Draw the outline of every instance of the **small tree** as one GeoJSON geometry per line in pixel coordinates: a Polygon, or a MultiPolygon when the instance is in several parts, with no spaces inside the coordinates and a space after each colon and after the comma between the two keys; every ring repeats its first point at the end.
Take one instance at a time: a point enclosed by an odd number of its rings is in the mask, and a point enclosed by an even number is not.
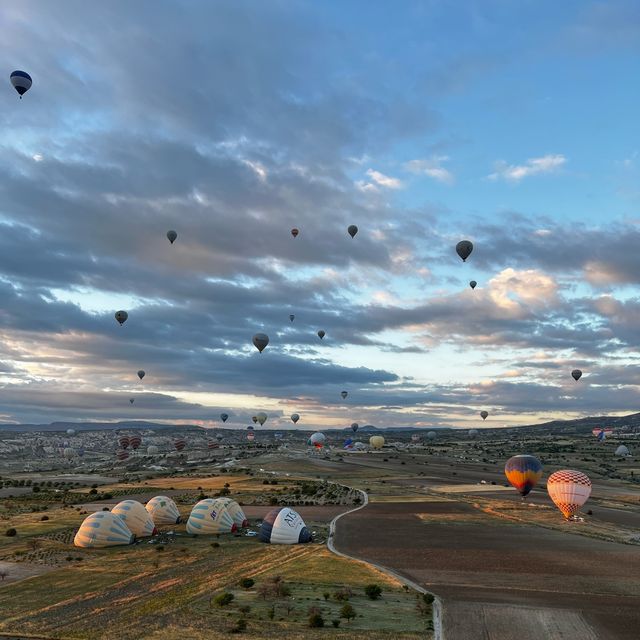
{"type": "Polygon", "coordinates": [[[5,534],[8,537],[15,537],[17,534],[17,530],[14,528],[8,528],[5,534]]]}
{"type": "Polygon", "coordinates": [[[379,585],[375,584],[369,584],[364,589],[365,593],[369,599],[374,600],[378,599],[381,595],[382,589],[379,585]]]}
{"type": "Polygon", "coordinates": [[[249,589],[254,586],[255,582],[254,579],[250,578],[242,578],[239,583],[241,587],[245,589],[249,589]]]}
{"type": "Polygon", "coordinates": [[[340,613],[340,617],[347,619],[348,622],[356,617],[356,613],[354,608],[351,604],[347,602],[341,608],[340,613]]]}
{"type": "Polygon", "coordinates": [[[308,624],[310,628],[319,628],[324,627],[324,619],[320,613],[314,613],[309,616],[308,624]]]}

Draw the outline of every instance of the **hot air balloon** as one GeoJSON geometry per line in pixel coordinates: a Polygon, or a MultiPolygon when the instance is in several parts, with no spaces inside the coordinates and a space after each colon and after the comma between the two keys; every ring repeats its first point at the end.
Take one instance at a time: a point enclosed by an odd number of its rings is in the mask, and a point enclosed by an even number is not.
{"type": "Polygon", "coordinates": [[[75,457],[76,457],[77,453],[73,448],[69,447],[65,447],[63,451],[63,456],[67,459],[71,459],[75,457]]]}
{"type": "Polygon", "coordinates": [[[456,247],[456,251],[460,258],[465,262],[468,257],[469,257],[473,250],[473,243],[467,240],[464,240],[457,243],[456,247]]]}
{"type": "Polygon", "coordinates": [[[321,340],[322,339],[324,338],[326,334],[324,330],[319,330],[317,333],[317,334],[321,340]]]}
{"type": "MultiPolygon", "coordinates": [[[[247,430],[252,431],[254,430],[254,427],[251,425],[250,424],[247,428],[247,430]]],[[[257,417],[256,420],[257,422],[257,417]]]]}
{"type": "Polygon", "coordinates": [[[166,235],[171,244],[173,244],[177,238],[178,233],[174,230],[169,230],[166,235]]]}
{"type": "Polygon", "coordinates": [[[147,502],[145,506],[146,510],[151,516],[156,526],[163,525],[171,525],[179,523],[181,519],[176,503],[170,498],[165,496],[155,496],[147,502]]]}
{"type": "Polygon", "coordinates": [[[341,391],[341,395],[342,399],[346,399],[348,395],[348,392],[346,390],[342,390],[344,391],[341,391]]]}
{"type": "Polygon", "coordinates": [[[135,402],[135,398],[130,398],[129,400],[130,404],[133,404],[135,402]]]}
{"type": "Polygon", "coordinates": [[[129,452],[125,449],[120,449],[116,451],[116,456],[119,461],[124,461],[128,459],[129,457],[129,452]]]}
{"type": "Polygon", "coordinates": [[[432,441],[436,439],[437,435],[435,431],[429,431],[426,436],[428,440],[432,440],[432,441]]]}
{"type": "Polygon", "coordinates": [[[175,449],[180,452],[181,451],[186,447],[186,441],[184,438],[180,437],[175,439],[173,444],[174,444],[175,449]]]}
{"type": "Polygon", "coordinates": [[[590,496],[592,484],[589,478],[583,473],[579,471],[569,470],[561,470],[553,473],[547,480],[547,488],[549,495],[554,503],[567,519],[576,514],[590,496]]]}
{"type": "Polygon", "coordinates": [[[351,424],[351,428],[354,433],[357,432],[357,431],[359,427],[358,423],[355,423],[355,422],[351,424]]]}
{"type": "Polygon", "coordinates": [[[252,341],[254,345],[260,353],[266,348],[269,343],[269,338],[266,334],[262,333],[258,333],[253,336],[252,341]]]}
{"type": "Polygon", "coordinates": [[[227,413],[221,413],[220,416],[220,418],[224,424],[225,424],[229,417],[227,413]]]}
{"type": "Polygon", "coordinates": [[[74,545],[83,548],[101,548],[122,545],[132,544],[135,539],[134,535],[119,516],[107,511],[100,511],[91,514],[85,518],[74,538],[74,545]]]}
{"type": "Polygon", "coordinates": [[[292,228],[291,230],[291,234],[295,239],[299,234],[299,229],[296,228],[292,228]]]}
{"type": "Polygon", "coordinates": [[[290,418],[293,423],[295,424],[299,421],[300,417],[299,414],[295,413],[293,414],[292,414],[290,418]]]}
{"type": "Polygon", "coordinates": [[[216,499],[216,503],[222,505],[228,510],[237,526],[240,527],[247,527],[249,523],[244,512],[238,503],[233,499],[226,497],[221,497],[216,499]]]}
{"type": "Polygon", "coordinates": [[[355,225],[350,225],[347,230],[352,239],[353,239],[358,232],[358,227],[355,225]]]}
{"type": "Polygon", "coordinates": [[[76,434],[76,430],[71,428],[70,428],[66,430],[66,434],[70,436],[72,436],[76,434]]]}
{"type": "Polygon", "coordinates": [[[259,533],[259,538],[261,542],[276,544],[289,544],[306,543],[311,541],[312,537],[311,533],[298,513],[287,507],[281,507],[273,510],[267,514],[262,523],[259,533]]]}
{"type": "Polygon", "coordinates": [[[295,315],[294,314],[290,314],[289,317],[290,321],[293,322],[295,318],[295,315]]]}
{"type": "Polygon", "coordinates": [[[24,94],[29,90],[32,85],[32,79],[28,73],[18,70],[14,70],[10,75],[10,79],[11,83],[15,89],[18,93],[21,99],[24,94]]]}
{"type": "Polygon", "coordinates": [[[141,503],[135,500],[130,499],[119,502],[111,511],[111,513],[120,517],[129,529],[137,538],[155,535],[157,532],[155,524],[149,513],[141,503]]]}
{"type": "Polygon", "coordinates": [[[347,438],[344,442],[343,444],[343,448],[349,450],[353,449],[353,441],[351,438],[347,438]]]}
{"type": "Polygon", "coordinates": [[[326,436],[320,432],[316,432],[310,437],[309,442],[317,449],[322,449],[326,441],[326,436]]]}
{"type": "Polygon", "coordinates": [[[118,444],[122,449],[126,449],[129,445],[130,444],[130,440],[129,436],[125,435],[121,435],[118,440],[118,444]]]}
{"type": "Polygon", "coordinates": [[[130,439],[130,445],[133,450],[137,450],[140,447],[142,440],[141,436],[136,434],[137,435],[134,435],[130,436],[129,441],[130,439]]]}
{"type": "Polygon", "coordinates": [[[375,435],[370,437],[369,442],[370,446],[376,450],[380,449],[384,446],[385,440],[383,436],[379,435],[375,435]]]}
{"type": "Polygon", "coordinates": [[[137,375],[141,381],[145,376],[146,374],[147,373],[143,370],[139,370],[137,373],[137,375]]]}
{"type": "Polygon", "coordinates": [[[283,437],[283,433],[281,432],[275,432],[274,435],[275,439],[278,440],[282,439],[283,437]]]}
{"type": "Polygon", "coordinates": [[[115,318],[117,321],[121,326],[125,323],[128,318],[128,314],[126,311],[120,310],[115,313],[115,318]]]}
{"type": "Polygon", "coordinates": [[[252,419],[252,420],[255,425],[258,421],[258,420],[257,416],[253,416],[252,419]]]}
{"type": "Polygon", "coordinates": [[[582,376],[582,371],[578,369],[574,369],[571,373],[571,374],[575,381],[578,381],[582,376]]]}
{"type": "Polygon", "coordinates": [[[221,442],[224,438],[222,434],[217,434],[215,437],[218,442],[221,442]]]}
{"type": "Polygon", "coordinates": [[[476,429],[470,429],[468,433],[469,437],[474,438],[478,436],[478,430],[476,429]]]}
{"type": "Polygon", "coordinates": [[[476,288],[477,284],[478,283],[474,280],[471,280],[469,284],[472,290],[476,288]]]}
{"type": "Polygon", "coordinates": [[[519,491],[522,497],[526,497],[536,485],[542,475],[542,465],[538,459],[531,455],[517,455],[510,458],[505,465],[505,474],[510,484],[519,491]]]}
{"type": "Polygon", "coordinates": [[[261,412],[256,415],[259,424],[262,426],[264,425],[268,418],[267,414],[263,412],[261,412]]]}
{"type": "Polygon", "coordinates": [[[225,505],[214,499],[205,499],[200,501],[193,507],[190,515],[187,521],[186,528],[187,533],[192,534],[201,535],[227,533],[231,533],[237,531],[237,526],[225,505]]]}
{"type": "Polygon", "coordinates": [[[147,454],[150,455],[156,455],[159,453],[159,449],[158,446],[154,445],[149,445],[147,448],[147,454]]]}
{"type": "Polygon", "coordinates": [[[247,433],[247,439],[249,442],[253,442],[255,439],[255,433],[251,431],[247,433]]]}
{"type": "Polygon", "coordinates": [[[480,415],[484,422],[489,415],[489,413],[485,410],[484,410],[480,412],[480,415]]]}
{"type": "Polygon", "coordinates": [[[615,456],[623,457],[627,457],[631,455],[629,450],[627,446],[623,445],[619,445],[615,451],[615,456]]]}

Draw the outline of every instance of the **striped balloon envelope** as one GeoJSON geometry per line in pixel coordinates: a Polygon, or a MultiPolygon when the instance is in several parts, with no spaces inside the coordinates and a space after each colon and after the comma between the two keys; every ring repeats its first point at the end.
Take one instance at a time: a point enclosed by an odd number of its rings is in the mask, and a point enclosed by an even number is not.
{"type": "Polygon", "coordinates": [[[137,537],[147,537],[156,534],[156,528],[153,520],[150,514],[140,502],[133,500],[124,500],[117,504],[110,512],[115,515],[119,516],[125,523],[132,533],[137,537]]]}
{"type": "Polygon", "coordinates": [[[225,505],[238,527],[248,527],[248,521],[244,512],[238,503],[234,500],[230,498],[225,497],[217,498],[217,503],[225,505]]]}
{"type": "Polygon", "coordinates": [[[131,435],[129,439],[129,444],[133,450],[137,450],[140,446],[142,442],[142,439],[140,435],[131,435]]]}
{"type": "Polygon", "coordinates": [[[299,514],[295,511],[287,507],[281,507],[273,510],[267,514],[262,523],[259,533],[259,541],[275,544],[289,544],[306,543],[312,541],[312,535],[299,514]]]}
{"type": "Polygon", "coordinates": [[[147,511],[151,516],[156,526],[161,525],[172,525],[180,522],[180,513],[174,501],[166,496],[156,496],[148,501],[145,507],[147,511]]]}
{"type": "Polygon", "coordinates": [[[509,482],[523,497],[527,496],[536,485],[542,476],[542,464],[537,458],[531,455],[517,455],[510,458],[505,465],[505,474],[509,482]]]}
{"type": "Polygon", "coordinates": [[[252,432],[248,432],[246,438],[247,436],[247,440],[250,442],[254,441],[255,437],[255,434],[252,432]]]}
{"type": "Polygon", "coordinates": [[[123,461],[128,459],[129,457],[129,452],[125,449],[120,449],[116,451],[116,456],[118,460],[123,461]]]}
{"type": "Polygon", "coordinates": [[[587,475],[579,471],[569,470],[560,470],[553,473],[547,480],[547,488],[549,495],[554,503],[567,519],[576,514],[589,497],[591,492],[592,484],[587,475]]]}
{"type": "Polygon", "coordinates": [[[74,545],[78,547],[89,548],[100,548],[121,545],[127,545],[133,543],[135,536],[120,517],[110,512],[105,512],[101,511],[89,515],[83,522],[74,538],[74,545]]]}
{"type": "Polygon", "coordinates": [[[187,533],[201,535],[227,533],[236,532],[237,526],[225,504],[215,499],[205,499],[198,502],[193,508],[187,522],[186,529],[187,533]]]}
{"type": "Polygon", "coordinates": [[[126,435],[123,435],[119,437],[118,442],[119,446],[123,449],[125,449],[129,446],[130,442],[130,438],[126,435]]]}
{"type": "Polygon", "coordinates": [[[174,440],[174,446],[177,451],[183,451],[186,446],[186,440],[183,438],[178,438],[174,440]]]}
{"type": "Polygon", "coordinates": [[[220,445],[217,443],[219,442],[211,441],[212,440],[208,441],[208,449],[218,449],[220,445]]]}

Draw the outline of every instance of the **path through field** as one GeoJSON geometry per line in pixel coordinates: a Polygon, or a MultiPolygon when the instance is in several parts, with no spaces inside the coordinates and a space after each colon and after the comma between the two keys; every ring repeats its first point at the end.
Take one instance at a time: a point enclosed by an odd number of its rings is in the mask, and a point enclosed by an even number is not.
{"type": "Polygon", "coordinates": [[[442,627],[445,640],[637,640],[640,626],[640,555],[638,547],[593,539],[566,532],[495,520],[468,504],[444,500],[440,502],[375,503],[341,518],[336,528],[334,543],[339,551],[389,568],[430,590],[442,599],[442,627]]]}

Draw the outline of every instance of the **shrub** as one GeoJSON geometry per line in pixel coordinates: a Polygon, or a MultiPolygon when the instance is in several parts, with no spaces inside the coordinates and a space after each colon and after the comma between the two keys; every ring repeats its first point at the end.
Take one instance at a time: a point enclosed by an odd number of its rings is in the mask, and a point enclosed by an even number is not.
{"type": "Polygon", "coordinates": [[[218,548],[220,547],[220,543],[218,542],[212,542],[211,545],[212,548],[218,548]]]}
{"type": "Polygon", "coordinates": [[[335,601],[341,602],[348,601],[352,597],[353,593],[349,587],[345,586],[338,590],[333,594],[335,601]]]}
{"type": "Polygon", "coordinates": [[[380,586],[376,584],[370,584],[365,587],[364,591],[368,598],[372,600],[376,600],[381,596],[382,590],[380,586]]]}
{"type": "Polygon", "coordinates": [[[324,627],[324,619],[320,613],[314,613],[309,616],[308,624],[310,628],[320,628],[324,627]]]}
{"type": "Polygon", "coordinates": [[[277,497],[270,497],[269,501],[269,505],[272,506],[277,506],[279,501],[277,497]]]}
{"type": "Polygon", "coordinates": [[[338,628],[340,625],[340,620],[338,619],[334,619],[331,621],[334,628],[338,628]]]}
{"type": "Polygon", "coordinates": [[[324,592],[323,595],[324,600],[327,601],[330,597],[331,594],[328,592],[324,592]]]}
{"type": "Polygon", "coordinates": [[[17,530],[14,528],[10,528],[6,531],[5,535],[9,537],[13,537],[17,535],[17,530]]]}
{"type": "Polygon", "coordinates": [[[164,547],[163,545],[159,545],[157,546],[156,547],[156,551],[159,552],[164,551],[164,547]]]}
{"type": "Polygon", "coordinates": [[[230,633],[231,633],[235,634],[240,633],[246,630],[247,628],[247,623],[245,619],[244,618],[240,618],[232,628],[231,626],[230,633]]]}
{"type": "Polygon", "coordinates": [[[255,580],[251,578],[242,578],[239,583],[241,587],[245,589],[249,589],[254,586],[255,582],[255,580]]]}
{"type": "Polygon", "coordinates": [[[43,515],[40,520],[43,521],[48,521],[49,519],[50,518],[46,515],[43,515]]]}
{"type": "Polygon", "coordinates": [[[91,488],[89,492],[90,495],[94,495],[97,494],[97,489],[95,488],[91,488]]]}
{"type": "Polygon", "coordinates": [[[235,596],[231,593],[227,592],[223,592],[214,597],[213,601],[216,606],[221,607],[227,606],[229,604],[234,600],[235,596]]]}
{"type": "Polygon", "coordinates": [[[40,487],[38,486],[33,486],[32,488],[32,492],[37,493],[35,492],[40,492],[40,487]]]}

